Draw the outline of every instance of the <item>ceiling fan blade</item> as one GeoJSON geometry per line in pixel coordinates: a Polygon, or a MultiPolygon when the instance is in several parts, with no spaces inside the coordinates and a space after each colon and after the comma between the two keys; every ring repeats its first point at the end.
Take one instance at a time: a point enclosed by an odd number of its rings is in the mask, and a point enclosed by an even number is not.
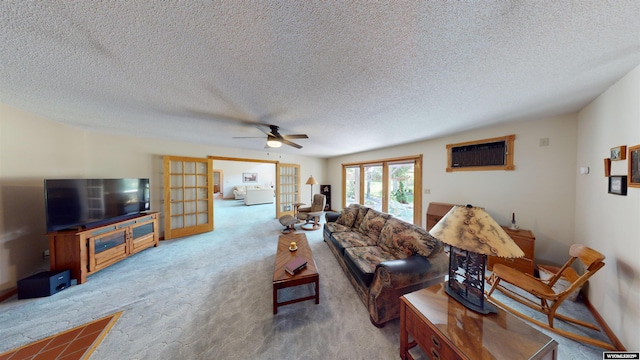
{"type": "Polygon", "coordinates": [[[281,138],[281,142],[284,144],[294,147],[298,149],[300,149],[303,147],[300,145],[290,141],[283,138],[282,140],[281,138]]]}
{"type": "Polygon", "coordinates": [[[282,138],[287,139],[308,139],[308,135],[304,134],[289,134],[287,135],[282,135],[282,138]]]}
{"type": "Polygon", "coordinates": [[[248,126],[257,124],[253,121],[246,118],[231,116],[213,112],[206,112],[190,109],[184,109],[180,112],[170,113],[169,114],[176,116],[216,121],[232,124],[246,125],[248,126]]]}
{"type": "Polygon", "coordinates": [[[272,126],[274,125],[259,123],[253,125],[255,127],[264,133],[268,136],[270,136],[279,137],[276,135],[277,131],[274,134],[272,126]],[[269,128],[268,130],[266,129],[269,128]]]}

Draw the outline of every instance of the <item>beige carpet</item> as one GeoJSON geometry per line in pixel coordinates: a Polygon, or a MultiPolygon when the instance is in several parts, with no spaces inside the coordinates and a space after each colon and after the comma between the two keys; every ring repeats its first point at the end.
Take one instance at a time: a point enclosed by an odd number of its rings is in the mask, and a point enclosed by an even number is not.
{"type": "MultiPolygon", "coordinates": [[[[90,276],[85,284],[74,286],[50,297],[20,300],[14,297],[0,304],[0,353],[120,311],[122,316],[93,353],[91,359],[368,359],[397,359],[399,355],[399,320],[391,321],[382,330],[371,325],[368,313],[322,238],[322,230],[305,232],[313,252],[320,275],[320,304],[308,301],[281,307],[274,317],[272,309],[272,277],[278,236],[283,228],[275,217],[274,204],[246,206],[240,201],[230,200],[216,201],[214,232],[162,242],[158,248],[151,248],[90,276]]],[[[559,359],[602,359],[602,350],[547,334],[559,342],[559,359]]],[[[286,290],[303,292],[309,291],[304,288],[286,290]]]]}

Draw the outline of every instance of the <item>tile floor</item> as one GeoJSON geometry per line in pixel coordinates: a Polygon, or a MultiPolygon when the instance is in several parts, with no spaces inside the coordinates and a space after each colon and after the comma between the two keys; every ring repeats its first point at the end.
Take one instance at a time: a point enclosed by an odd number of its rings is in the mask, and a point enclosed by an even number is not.
{"type": "Polygon", "coordinates": [[[115,323],[121,314],[120,312],[66,331],[7,352],[0,355],[0,360],[72,360],[87,359],[93,351],[115,323]]]}

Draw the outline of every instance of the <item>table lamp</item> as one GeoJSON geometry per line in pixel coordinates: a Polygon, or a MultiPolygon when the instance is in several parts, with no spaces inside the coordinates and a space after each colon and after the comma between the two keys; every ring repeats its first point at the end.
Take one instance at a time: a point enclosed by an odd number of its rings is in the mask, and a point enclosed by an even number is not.
{"type": "Polygon", "coordinates": [[[485,314],[497,312],[495,307],[486,301],[484,295],[485,271],[487,255],[509,258],[516,258],[524,256],[523,252],[504,230],[484,209],[479,207],[456,205],[430,230],[430,234],[444,243],[450,245],[448,278],[445,288],[446,293],[468,308],[479,313],[485,314]]]}

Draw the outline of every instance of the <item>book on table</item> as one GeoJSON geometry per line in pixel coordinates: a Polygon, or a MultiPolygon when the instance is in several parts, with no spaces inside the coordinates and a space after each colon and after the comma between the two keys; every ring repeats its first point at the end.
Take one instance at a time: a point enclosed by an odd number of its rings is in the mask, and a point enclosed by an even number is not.
{"type": "Polygon", "coordinates": [[[285,271],[290,274],[293,275],[307,266],[307,260],[304,258],[300,256],[295,256],[294,258],[285,264],[285,271]]]}

